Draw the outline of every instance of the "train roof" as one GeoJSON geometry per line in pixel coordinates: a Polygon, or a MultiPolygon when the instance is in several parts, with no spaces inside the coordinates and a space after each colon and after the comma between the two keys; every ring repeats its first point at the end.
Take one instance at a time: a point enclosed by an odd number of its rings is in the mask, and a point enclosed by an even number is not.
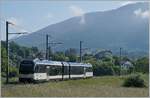
{"type": "Polygon", "coordinates": [[[68,65],[73,66],[81,66],[92,67],[92,65],[88,63],[84,63],[70,62],[65,62],[61,61],[63,62],[59,61],[55,61],[47,60],[42,60],[37,59],[33,60],[36,65],[40,64],[41,65],[55,65],[62,66],[62,62],[64,65],[65,66],[70,66],[68,65]]]}
{"type": "Polygon", "coordinates": [[[85,63],[81,63],[73,62],[67,62],[72,66],[81,66],[92,67],[92,65],[88,63],[89,64],[85,63]]]}
{"type": "Polygon", "coordinates": [[[57,61],[52,61],[46,60],[42,60],[40,61],[36,61],[35,64],[48,65],[56,65],[61,66],[63,64],[61,62],[57,61]]]}

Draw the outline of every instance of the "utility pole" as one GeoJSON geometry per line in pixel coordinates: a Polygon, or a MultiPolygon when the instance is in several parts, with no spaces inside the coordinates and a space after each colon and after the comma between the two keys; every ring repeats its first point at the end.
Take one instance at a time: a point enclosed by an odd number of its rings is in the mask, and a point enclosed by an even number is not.
{"type": "Polygon", "coordinates": [[[7,62],[6,75],[6,83],[10,82],[9,81],[9,61],[8,48],[8,27],[9,23],[10,22],[6,21],[6,55],[7,61],[5,62],[7,62]]]}
{"type": "Polygon", "coordinates": [[[46,36],[46,61],[48,58],[48,33],[46,36]]]}
{"type": "Polygon", "coordinates": [[[82,62],[82,45],[83,41],[80,41],[80,62],[82,62]]]}
{"type": "Polygon", "coordinates": [[[122,53],[121,55],[122,49],[121,47],[120,49],[120,76],[121,74],[121,62],[122,58],[121,60],[122,56],[121,58],[122,53]]]}
{"type": "Polygon", "coordinates": [[[50,54],[51,56],[51,47],[49,45],[48,50],[48,60],[50,60],[51,59],[50,54]]]}
{"type": "Polygon", "coordinates": [[[51,37],[51,35],[46,34],[46,54],[45,59],[48,60],[49,56],[49,37],[51,37]]]}
{"type": "Polygon", "coordinates": [[[24,32],[20,33],[22,32],[16,33],[9,33],[9,28],[8,30],[9,24],[14,25],[13,23],[6,21],[6,54],[7,62],[6,75],[6,82],[8,85],[9,81],[9,41],[8,43],[9,39],[8,41],[9,37],[8,39],[9,35],[10,34],[24,34],[28,32],[24,32]]]}
{"type": "MultiPolygon", "coordinates": [[[[49,44],[48,42],[49,48],[49,53],[51,48],[51,53],[52,51],[51,45],[53,45],[64,44],[60,42],[50,42],[49,44]]],[[[48,54],[48,58],[51,58],[49,56],[48,54]]]]}
{"type": "Polygon", "coordinates": [[[55,45],[58,44],[63,44],[59,42],[55,43],[57,42],[53,42],[49,43],[49,37],[52,37],[50,35],[46,34],[46,56],[45,57],[47,61],[49,58],[49,53],[51,48],[52,47],[48,45],[51,44],[55,45]]]}
{"type": "Polygon", "coordinates": [[[46,34],[46,57],[45,55],[47,61],[49,58],[49,52],[51,48],[49,45],[50,44],[56,45],[57,44],[63,44],[59,42],[53,42],[49,43],[49,39],[50,35],[46,34]]]}

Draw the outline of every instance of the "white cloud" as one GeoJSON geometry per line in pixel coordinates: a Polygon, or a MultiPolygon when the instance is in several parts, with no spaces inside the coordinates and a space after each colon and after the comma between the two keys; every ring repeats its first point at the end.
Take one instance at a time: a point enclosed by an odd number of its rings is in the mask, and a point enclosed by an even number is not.
{"type": "Polygon", "coordinates": [[[11,17],[6,20],[8,21],[15,25],[19,25],[21,23],[20,20],[16,19],[18,18],[11,17]]]}
{"type": "Polygon", "coordinates": [[[146,12],[145,10],[142,14],[142,17],[145,18],[149,18],[150,14],[148,10],[146,12]]]}
{"type": "Polygon", "coordinates": [[[74,5],[72,5],[69,7],[74,17],[75,16],[79,16],[81,18],[79,23],[81,24],[85,24],[85,20],[84,13],[85,13],[82,8],[79,7],[74,5]]]}
{"type": "Polygon", "coordinates": [[[148,2],[146,1],[123,1],[121,4],[121,6],[124,6],[130,4],[134,4],[140,2],[148,2]]]}
{"type": "Polygon", "coordinates": [[[124,1],[126,2],[122,2],[121,5],[124,6],[130,4],[136,3],[136,1],[124,1]]]}
{"type": "Polygon", "coordinates": [[[12,30],[14,31],[15,29],[15,32],[28,32],[29,34],[29,31],[25,30],[23,26],[22,28],[23,24],[22,19],[13,17],[12,17],[5,19],[13,25],[10,25],[12,30]]]}
{"type": "Polygon", "coordinates": [[[142,9],[138,9],[134,11],[134,14],[138,16],[140,15],[142,11],[140,10],[142,9]]]}
{"type": "Polygon", "coordinates": [[[46,18],[50,19],[48,18],[53,18],[55,16],[51,13],[48,13],[46,17],[46,18]]]}
{"type": "Polygon", "coordinates": [[[138,17],[145,18],[149,18],[150,13],[149,12],[148,10],[142,11],[142,9],[140,8],[136,10],[135,9],[134,14],[138,17]]]}
{"type": "Polygon", "coordinates": [[[81,16],[85,13],[84,12],[80,7],[72,5],[71,7],[70,5],[70,9],[74,16],[81,16]]]}

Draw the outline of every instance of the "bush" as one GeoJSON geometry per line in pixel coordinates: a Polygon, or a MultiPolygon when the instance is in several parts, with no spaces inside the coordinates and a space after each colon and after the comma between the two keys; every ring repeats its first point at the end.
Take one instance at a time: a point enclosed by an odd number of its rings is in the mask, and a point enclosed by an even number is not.
{"type": "Polygon", "coordinates": [[[112,67],[114,71],[115,76],[116,75],[120,75],[120,67],[118,66],[114,66],[112,67]]]}
{"type": "Polygon", "coordinates": [[[141,57],[143,58],[139,58],[135,63],[136,63],[135,66],[135,71],[145,73],[149,73],[149,58],[147,57],[141,57]]]}
{"type": "Polygon", "coordinates": [[[123,84],[123,86],[128,87],[145,87],[145,83],[143,79],[142,79],[140,75],[132,75],[127,78],[125,80],[123,84]]]}
{"type": "Polygon", "coordinates": [[[18,76],[19,72],[18,74],[18,69],[16,67],[12,66],[10,66],[9,71],[9,77],[12,78],[10,77],[14,77],[18,76]]]}
{"type": "Polygon", "coordinates": [[[111,75],[115,74],[114,73],[113,69],[111,68],[113,67],[107,66],[97,66],[93,68],[93,74],[96,76],[111,75]]]}

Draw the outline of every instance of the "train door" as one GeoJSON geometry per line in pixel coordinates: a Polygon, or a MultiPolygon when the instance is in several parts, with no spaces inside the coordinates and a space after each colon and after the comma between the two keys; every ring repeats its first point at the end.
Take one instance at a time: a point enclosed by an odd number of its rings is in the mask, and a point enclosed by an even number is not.
{"type": "Polygon", "coordinates": [[[62,81],[64,78],[64,64],[62,62],[62,81]]]}
{"type": "Polygon", "coordinates": [[[49,74],[50,66],[46,66],[46,72],[47,78],[46,78],[48,82],[49,78],[49,74]]]}
{"type": "Polygon", "coordinates": [[[70,63],[68,63],[69,65],[69,79],[71,79],[71,67],[70,63]]]}
{"type": "Polygon", "coordinates": [[[84,67],[84,78],[86,78],[86,67],[84,67]]]}

